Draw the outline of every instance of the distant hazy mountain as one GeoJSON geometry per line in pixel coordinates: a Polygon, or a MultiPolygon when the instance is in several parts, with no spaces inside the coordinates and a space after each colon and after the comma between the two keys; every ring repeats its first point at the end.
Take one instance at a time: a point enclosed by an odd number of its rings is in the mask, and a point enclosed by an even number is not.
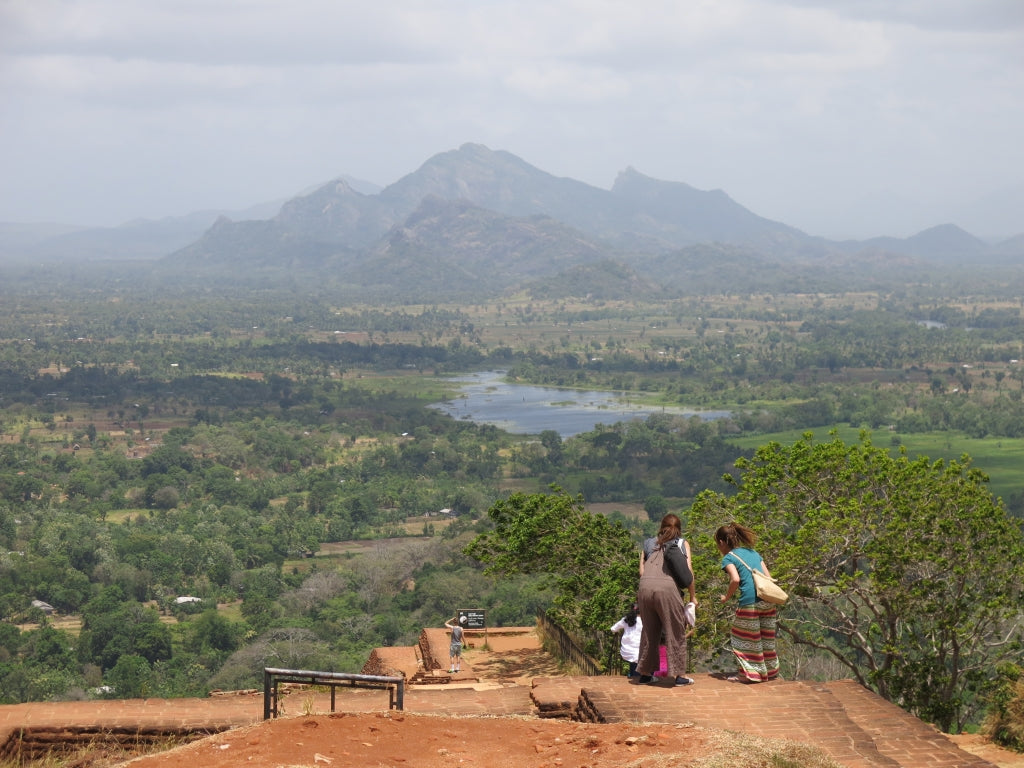
{"type": "Polygon", "coordinates": [[[91,228],[52,224],[26,225],[0,223],[0,260],[14,262],[37,261],[152,260],[169,254],[195,241],[221,216],[229,215],[236,218],[263,219],[275,215],[283,201],[277,201],[257,205],[240,211],[200,211],[177,217],[167,217],[159,220],[139,219],[114,227],[91,228]]]}
{"type": "Polygon", "coordinates": [[[1019,263],[1024,262],[1024,233],[998,243],[991,248],[992,255],[1003,260],[1015,260],[1019,263]]]}
{"type": "MultiPolygon", "coordinates": [[[[607,259],[607,249],[557,220],[545,216],[509,217],[464,201],[428,196],[402,221],[366,249],[351,248],[339,241],[338,230],[327,226],[324,219],[304,226],[306,207],[288,204],[273,221],[231,222],[222,218],[196,243],[159,261],[154,270],[164,279],[184,274],[211,279],[253,280],[264,286],[274,275],[287,276],[289,284],[334,285],[358,291],[361,297],[380,299],[389,296],[455,298],[498,294],[524,281],[552,274],[562,268],[607,259]]],[[[322,189],[314,194],[319,202],[332,201],[329,220],[350,236],[348,242],[363,243],[366,231],[387,216],[387,210],[332,184],[330,193],[322,189]]]]}
{"type": "Polygon", "coordinates": [[[881,269],[913,272],[915,259],[950,265],[968,257],[995,256],[995,249],[951,224],[934,228],[906,240],[880,238],[866,242],[835,243],[756,215],[719,190],[703,191],[682,183],[655,180],[630,168],[620,173],[610,191],[547,173],[508,153],[468,143],[458,149],[432,156],[418,169],[375,194],[363,194],[342,178],[288,201],[270,221],[219,221],[195,243],[160,261],[160,272],[183,268],[210,275],[227,270],[240,277],[253,268],[263,281],[270,279],[275,267],[288,270],[288,281],[296,281],[305,269],[320,284],[374,296],[491,295],[524,288],[536,293],[574,295],[631,295],[637,293],[749,290],[841,290],[870,264],[867,281],[877,280],[881,269]]]}
{"type": "Polygon", "coordinates": [[[775,237],[804,236],[796,229],[761,218],[731,200],[723,191],[701,191],[685,184],[653,180],[629,168],[620,174],[610,192],[570,179],[556,177],[538,169],[511,154],[468,143],[457,150],[436,155],[415,172],[384,189],[379,196],[399,211],[412,210],[426,195],[469,200],[478,206],[511,216],[547,215],[594,236],[629,246],[639,241],[645,243],[645,248],[678,246],[707,241],[737,242],[770,241],[775,237]]]}
{"type": "Polygon", "coordinates": [[[722,190],[702,191],[682,183],[661,181],[647,177],[630,168],[619,174],[611,190],[619,211],[628,215],[628,220],[620,225],[618,240],[632,234],[654,239],[676,246],[684,246],[705,242],[750,245],[768,253],[781,249],[788,250],[794,242],[810,242],[814,240],[799,230],[758,216],[734,201],[722,190]]]}
{"type": "Polygon", "coordinates": [[[895,253],[926,257],[934,260],[947,261],[962,258],[971,258],[986,254],[992,249],[988,244],[953,224],[944,224],[923,231],[911,237],[903,239],[891,238],[876,238],[864,241],[863,246],[870,248],[880,248],[895,253]]]}
{"type": "Polygon", "coordinates": [[[353,247],[365,247],[375,242],[413,209],[397,209],[380,195],[367,195],[357,191],[343,179],[337,179],[306,195],[289,200],[272,221],[273,227],[281,233],[304,240],[353,247]]]}
{"type": "MultiPolygon", "coordinates": [[[[24,253],[28,237],[37,254],[76,254],[80,258],[153,258],[152,275],[165,286],[200,281],[207,290],[219,280],[230,280],[233,285],[330,291],[341,297],[417,299],[494,296],[522,289],[537,295],[620,296],[738,291],[833,290],[870,287],[892,274],[911,279],[924,268],[946,270],[968,263],[1024,263],[1024,236],[991,246],[952,224],[935,227],[910,238],[833,242],[754,214],[720,190],[702,191],[682,183],[656,180],[629,168],[620,173],[610,191],[549,174],[508,153],[470,143],[429,158],[421,167],[383,189],[343,176],[254,215],[199,214],[156,222],[136,222],[108,230],[7,232],[7,242],[18,241],[24,253]]],[[[0,247],[6,231],[0,226],[0,247]]]]}
{"type": "MultiPolygon", "coordinates": [[[[755,215],[720,191],[704,192],[684,184],[658,181],[644,176],[631,169],[621,173],[612,190],[604,190],[570,179],[555,177],[506,152],[495,151],[470,143],[459,149],[434,156],[415,171],[374,195],[361,194],[340,179],[285,204],[268,226],[254,222],[220,222],[205,237],[173,258],[177,261],[233,259],[241,249],[252,248],[260,259],[266,258],[276,242],[293,253],[303,247],[316,254],[329,247],[368,248],[384,253],[374,242],[386,237],[429,198],[470,203],[475,207],[513,218],[543,216],[563,223],[611,249],[646,252],[667,250],[706,241],[745,244],[767,252],[793,250],[795,242],[806,248],[818,241],[793,228],[755,215]],[[259,245],[250,241],[258,230],[259,245]]],[[[430,249],[430,243],[420,242],[418,247],[430,249]]]]}
{"type": "Polygon", "coordinates": [[[398,282],[447,295],[457,292],[468,296],[498,293],[529,280],[549,276],[566,268],[598,262],[609,256],[606,248],[558,220],[539,214],[528,216],[505,216],[463,200],[448,200],[428,195],[418,208],[352,267],[346,279],[384,292],[398,282]]]}
{"type": "Polygon", "coordinates": [[[40,242],[80,231],[84,227],[49,222],[35,223],[10,223],[0,222],[0,249],[29,248],[40,242]]]}

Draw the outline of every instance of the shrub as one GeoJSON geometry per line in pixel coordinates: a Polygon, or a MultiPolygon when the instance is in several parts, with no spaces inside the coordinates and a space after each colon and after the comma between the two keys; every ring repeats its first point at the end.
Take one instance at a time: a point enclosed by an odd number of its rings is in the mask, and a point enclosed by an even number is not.
{"type": "Polygon", "coordinates": [[[989,708],[984,726],[986,735],[995,743],[1005,748],[1024,753],[1024,669],[1015,665],[1007,665],[1000,672],[1001,683],[992,697],[992,702],[989,708]]]}

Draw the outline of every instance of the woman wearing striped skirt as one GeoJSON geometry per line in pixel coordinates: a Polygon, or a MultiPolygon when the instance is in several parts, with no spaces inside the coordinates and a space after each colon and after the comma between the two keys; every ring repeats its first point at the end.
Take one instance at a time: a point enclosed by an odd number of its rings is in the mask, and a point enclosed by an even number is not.
{"type": "Polygon", "coordinates": [[[762,558],[754,549],[756,535],[751,529],[734,522],[717,529],[714,539],[722,556],[721,566],[730,579],[726,594],[720,596],[723,603],[738,594],[738,605],[731,627],[731,646],[739,666],[738,674],[727,678],[735,682],[756,683],[778,678],[779,663],[776,651],[776,634],[777,614],[775,605],[757,599],[756,590],[750,569],[758,569],[770,577],[770,573],[762,558]]]}

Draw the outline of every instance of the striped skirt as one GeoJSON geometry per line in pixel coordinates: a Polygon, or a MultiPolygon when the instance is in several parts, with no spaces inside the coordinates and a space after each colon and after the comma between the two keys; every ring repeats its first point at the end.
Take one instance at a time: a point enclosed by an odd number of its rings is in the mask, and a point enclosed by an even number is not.
{"type": "Polygon", "coordinates": [[[760,682],[774,679],[778,676],[779,664],[776,652],[776,635],[777,615],[775,606],[763,601],[759,601],[751,606],[742,606],[737,609],[731,628],[731,647],[737,659],[742,674],[749,682],[760,682]]]}

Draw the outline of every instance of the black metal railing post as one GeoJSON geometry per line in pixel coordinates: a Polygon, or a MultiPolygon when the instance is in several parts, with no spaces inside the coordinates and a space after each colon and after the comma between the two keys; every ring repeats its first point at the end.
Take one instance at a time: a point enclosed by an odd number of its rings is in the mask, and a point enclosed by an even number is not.
{"type": "Polygon", "coordinates": [[[264,668],[264,720],[278,716],[279,686],[281,682],[291,682],[310,685],[321,685],[331,687],[331,712],[335,712],[336,700],[336,688],[341,685],[370,688],[387,689],[389,694],[389,709],[403,710],[404,706],[405,676],[368,675],[352,673],[320,672],[319,671],[264,668]]]}

